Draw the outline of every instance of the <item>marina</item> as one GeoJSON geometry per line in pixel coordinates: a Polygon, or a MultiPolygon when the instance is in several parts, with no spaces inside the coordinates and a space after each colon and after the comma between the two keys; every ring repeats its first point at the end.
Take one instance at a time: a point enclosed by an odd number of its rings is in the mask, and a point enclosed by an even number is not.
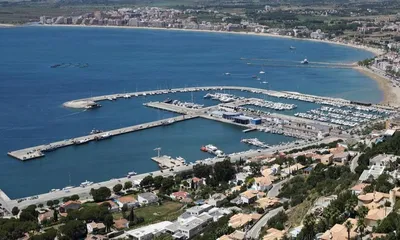
{"type": "MultiPolygon", "coordinates": [[[[142,105],[180,114],[184,115],[138,125],[116,129],[105,132],[93,130],[90,135],[75,138],[10,152],[7,154],[22,161],[43,157],[45,152],[49,152],[61,148],[73,145],[82,145],[94,141],[108,139],[114,136],[159,126],[168,125],[185,120],[200,117],[245,127],[251,125],[244,132],[255,130],[304,139],[321,138],[327,134],[332,134],[331,128],[335,128],[339,131],[338,126],[355,127],[360,123],[364,123],[369,120],[375,120],[381,117],[394,113],[395,107],[384,107],[377,105],[360,106],[347,100],[315,96],[289,92],[282,92],[244,87],[232,87],[214,87],[186,88],[140,92],[101,96],[67,102],[63,106],[88,108],[85,104],[96,105],[101,101],[110,99],[127,98],[181,92],[220,90],[237,90],[263,94],[279,98],[285,98],[317,103],[322,105],[319,110],[313,109],[305,113],[296,113],[292,116],[275,113],[257,111],[241,106],[250,105],[281,111],[295,109],[297,105],[270,101],[257,98],[251,98],[239,97],[231,94],[217,93],[207,93],[203,98],[218,100],[220,104],[207,107],[193,102],[182,102],[178,100],[170,100],[162,102],[149,102],[142,105]],[[248,116],[242,115],[240,111],[247,112],[248,116]],[[301,119],[310,119],[308,123],[301,119]]],[[[218,156],[223,156],[223,152],[207,151],[218,156]]]]}

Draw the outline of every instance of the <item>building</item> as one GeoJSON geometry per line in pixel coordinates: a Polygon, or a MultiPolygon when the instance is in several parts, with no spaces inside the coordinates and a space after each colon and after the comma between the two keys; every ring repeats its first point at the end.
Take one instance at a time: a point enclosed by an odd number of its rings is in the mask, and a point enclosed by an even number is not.
{"type": "Polygon", "coordinates": [[[187,192],[183,191],[179,191],[177,192],[171,193],[170,195],[171,199],[176,200],[182,200],[188,198],[190,198],[190,194],[187,192]]]}
{"type": "Polygon", "coordinates": [[[203,213],[207,212],[214,207],[208,204],[204,204],[200,206],[195,206],[190,208],[186,210],[186,214],[187,213],[193,216],[194,214],[194,216],[198,216],[203,213]]]}
{"type": "Polygon", "coordinates": [[[262,192],[270,190],[272,187],[272,182],[270,177],[268,176],[266,177],[260,177],[254,178],[254,183],[251,188],[252,189],[259,191],[263,191],[262,192]]]}
{"type": "Polygon", "coordinates": [[[225,203],[226,201],[226,196],[224,194],[220,193],[216,193],[214,194],[208,199],[208,203],[209,205],[218,207],[225,203]]]}
{"type": "MultiPolygon", "coordinates": [[[[344,224],[335,224],[331,229],[326,231],[320,238],[322,240],[344,240],[348,239],[348,233],[347,229],[344,224]]],[[[349,218],[346,222],[349,221],[353,224],[353,228],[350,231],[350,237],[351,239],[355,239],[358,235],[356,231],[357,225],[357,221],[358,220],[349,218]]]]}
{"type": "Polygon", "coordinates": [[[172,224],[172,222],[168,221],[165,221],[145,226],[137,229],[131,230],[126,232],[126,235],[130,238],[136,240],[150,240],[154,238],[156,236],[166,231],[166,227],[172,224]]]}
{"type": "Polygon", "coordinates": [[[158,196],[156,194],[149,192],[145,192],[147,193],[142,193],[138,195],[138,200],[140,205],[142,205],[154,203],[158,202],[158,196]]]}
{"type": "Polygon", "coordinates": [[[121,218],[117,220],[114,220],[114,225],[113,223],[114,228],[118,229],[116,230],[121,230],[129,227],[129,221],[127,219],[121,218]]]}
{"type": "Polygon", "coordinates": [[[257,205],[258,203],[258,207],[265,209],[274,207],[280,204],[280,200],[277,198],[271,198],[267,197],[265,198],[261,198],[257,200],[256,201],[257,205]]]}
{"type": "Polygon", "coordinates": [[[349,152],[340,152],[338,153],[334,153],[333,156],[332,160],[334,164],[339,165],[343,165],[347,164],[348,160],[350,156],[349,152]]]}
{"type": "Polygon", "coordinates": [[[217,240],[244,240],[245,238],[245,232],[237,230],[234,231],[234,232],[228,235],[224,235],[218,238],[217,240]]]}
{"type": "Polygon", "coordinates": [[[192,184],[191,185],[193,189],[197,189],[201,187],[206,185],[206,179],[204,178],[200,178],[194,177],[190,180],[192,181],[188,183],[192,184]]]}
{"type": "Polygon", "coordinates": [[[279,240],[283,239],[285,235],[285,231],[281,230],[283,231],[273,228],[271,228],[267,230],[265,236],[264,234],[263,240],[279,240]]]}
{"type": "Polygon", "coordinates": [[[324,154],[326,155],[321,155],[321,156],[320,160],[322,164],[327,165],[332,163],[333,159],[333,154],[324,154]]]}
{"type": "Polygon", "coordinates": [[[255,202],[258,197],[258,195],[257,197],[258,191],[256,190],[248,190],[240,194],[240,199],[242,203],[250,204],[255,202]]]}
{"type": "Polygon", "coordinates": [[[87,231],[89,234],[93,233],[95,234],[100,233],[104,233],[105,231],[105,225],[102,223],[96,223],[93,221],[90,223],[86,224],[87,230],[87,231]]]}
{"type": "Polygon", "coordinates": [[[138,207],[139,205],[139,203],[134,197],[130,196],[124,196],[117,199],[116,198],[116,202],[121,209],[124,206],[129,207],[127,208],[138,207]]]}
{"type": "Polygon", "coordinates": [[[349,190],[351,190],[353,194],[357,195],[361,195],[359,194],[363,193],[363,189],[367,186],[371,185],[369,184],[362,183],[358,184],[354,186],[349,190]]]}
{"type": "Polygon", "coordinates": [[[230,219],[228,225],[229,226],[233,228],[239,228],[243,227],[248,224],[261,218],[262,215],[258,214],[248,214],[238,213],[240,214],[233,215],[230,219]]]}
{"type": "Polygon", "coordinates": [[[69,210],[71,209],[76,210],[80,208],[81,206],[81,202],[79,201],[68,201],[66,202],[59,207],[60,214],[61,213],[65,213],[69,210]]]}
{"type": "Polygon", "coordinates": [[[41,222],[47,221],[51,221],[53,219],[54,215],[54,210],[50,210],[46,212],[38,215],[38,223],[41,224],[43,223],[41,222]]]}
{"type": "Polygon", "coordinates": [[[373,209],[370,210],[365,218],[365,224],[370,227],[378,226],[378,221],[380,221],[387,217],[387,215],[391,212],[392,208],[384,207],[381,208],[373,209]]]}
{"type": "Polygon", "coordinates": [[[180,219],[172,224],[166,227],[166,231],[172,234],[173,234],[173,238],[178,239],[189,239],[193,237],[203,231],[206,226],[213,221],[213,217],[206,213],[205,212],[199,215],[191,215],[186,212],[185,215],[187,215],[183,218],[180,217],[180,219]]]}
{"type": "Polygon", "coordinates": [[[102,202],[96,204],[99,205],[100,205],[108,203],[109,205],[109,210],[111,213],[118,212],[119,210],[119,205],[118,205],[114,202],[110,200],[106,201],[102,202]]]}
{"type": "Polygon", "coordinates": [[[371,176],[375,179],[377,179],[384,171],[385,167],[383,166],[378,165],[374,165],[369,168],[371,169],[366,170],[365,169],[361,175],[360,174],[359,181],[365,181],[371,176]]]}

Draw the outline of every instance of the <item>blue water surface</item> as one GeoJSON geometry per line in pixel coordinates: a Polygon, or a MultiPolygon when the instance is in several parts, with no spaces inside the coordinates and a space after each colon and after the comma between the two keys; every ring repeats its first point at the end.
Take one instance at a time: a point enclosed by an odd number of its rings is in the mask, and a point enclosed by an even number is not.
{"type": "MultiPolygon", "coordinates": [[[[156,155],[154,148],[161,147],[163,153],[174,157],[181,156],[192,162],[209,156],[198,149],[205,144],[214,144],[228,153],[250,149],[247,145],[240,143],[240,138],[257,137],[270,144],[293,140],[287,137],[257,132],[243,133],[241,128],[204,119],[197,119],[162,127],[116,137],[110,140],[62,149],[49,153],[43,158],[25,162],[18,161],[5,155],[9,151],[88,134],[92,128],[107,130],[175,116],[171,113],[143,107],[143,103],[155,100],[163,100],[168,96],[156,96],[102,103],[103,107],[92,112],[62,108],[62,103],[69,100],[105,94],[190,86],[236,85],[295,91],[318,95],[340,97],[360,101],[379,102],[383,97],[374,81],[354,70],[329,68],[259,67],[260,61],[240,59],[245,58],[275,59],[281,61],[300,61],[304,58],[317,62],[353,62],[373,56],[369,52],[331,44],[254,36],[212,33],[126,29],[41,27],[0,28],[0,188],[13,198],[46,192],[53,188],[62,188],[68,184],[69,173],[73,184],[77,185],[84,180],[99,181],[121,176],[132,170],[140,173],[157,169],[156,165],[150,158],[156,155]],[[52,65],[62,63],[89,63],[87,68],[68,67],[64,68],[49,68],[52,65]],[[262,70],[266,72],[261,81],[251,78],[262,70]],[[296,51],[290,51],[289,46],[296,46],[296,51]]],[[[203,93],[185,93],[169,97],[187,101],[193,100],[209,105],[215,102],[202,99],[203,93]]],[[[310,108],[300,102],[299,107],[310,108]]]]}

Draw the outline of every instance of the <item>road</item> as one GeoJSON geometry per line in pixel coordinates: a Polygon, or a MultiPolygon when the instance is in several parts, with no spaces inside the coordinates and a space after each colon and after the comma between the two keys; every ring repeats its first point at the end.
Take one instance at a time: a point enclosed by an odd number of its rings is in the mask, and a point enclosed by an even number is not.
{"type": "Polygon", "coordinates": [[[351,160],[350,164],[350,168],[351,172],[355,173],[355,169],[358,165],[358,161],[360,154],[361,153],[357,153],[357,155],[351,160]]]}
{"type": "Polygon", "coordinates": [[[252,239],[258,239],[262,226],[263,227],[267,224],[268,220],[273,217],[281,211],[283,211],[283,207],[279,207],[270,211],[261,218],[251,229],[246,232],[246,237],[252,239]]]}
{"type": "Polygon", "coordinates": [[[277,197],[283,184],[289,180],[291,178],[287,178],[283,180],[274,184],[272,188],[268,191],[267,196],[268,197],[277,197]]]}

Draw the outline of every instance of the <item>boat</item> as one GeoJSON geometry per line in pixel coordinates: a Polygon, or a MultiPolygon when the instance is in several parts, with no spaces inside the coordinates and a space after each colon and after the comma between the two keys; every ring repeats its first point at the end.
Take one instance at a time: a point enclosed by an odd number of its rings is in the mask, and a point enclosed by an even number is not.
{"type": "Polygon", "coordinates": [[[162,102],[167,103],[169,104],[172,103],[173,100],[169,98],[168,98],[162,102]]]}
{"type": "Polygon", "coordinates": [[[252,75],[252,78],[257,78],[257,76],[256,75],[252,75]]]}
{"type": "Polygon", "coordinates": [[[214,153],[219,149],[215,146],[210,144],[205,146],[207,152],[212,153],[214,153]]]}
{"type": "Polygon", "coordinates": [[[308,64],[309,63],[307,59],[305,58],[302,62],[301,60],[301,64],[308,64]]]}
{"type": "Polygon", "coordinates": [[[92,183],[94,182],[91,182],[87,180],[83,182],[80,184],[80,187],[86,187],[94,184],[92,183]]]}
{"type": "Polygon", "coordinates": [[[228,75],[232,75],[228,72],[226,72],[225,75],[230,76],[228,75]]]}
{"type": "Polygon", "coordinates": [[[131,95],[127,94],[126,94],[122,97],[127,98],[131,98],[131,95]]]}
{"type": "Polygon", "coordinates": [[[263,71],[258,72],[261,74],[265,74],[265,72],[263,71]]]}
{"type": "Polygon", "coordinates": [[[132,172],[128,172],[127,177],[129,178],[138,174],[134,171],[130,171],[132,172]]]}
{"type": "Polygon", "coordinates": [[[199,149],[202,150],[200,151],[207,152],[207,150],[205,146],[203,146],[199,149]]]}
{"type": "Polygon", "coordinates": [[[61,190],[59,189],[52,189],[51,188],[50,193],[55,192],[57,192],[61,190]]]}
{"type": "Polygon", "coordinates": [[[290,50],[295,50],[296,48],[294,46],[290,46],[290,50]]]}
{"type": "Polygon", "coordinates": [[[62,189],[62,190],[66,192],[71,192],[69,191],[75,187],[72,186],[67,186],[62,189]]]}
{"type": "Polygon", "coordinates": [[[260,81],[262,79],[258,77],[257,80],[260,81]]]}
{"type": "Polygon", "coordinates": [[[74,141],[75,146],[76,145],[79,145],[84,144],[89,142],[91,140],[88,138],[84,139],[74,141]]]}
{"type": "Polygon", "coordinates": [[[176,160],[181,161],[179,162],[185,163],[185,159],[179,156],[179,157],[176,158],[176,160]]]}
{"type": "Polygon", "coordinates": [[[112,135],[108,132],[106,133],[96,137],[96,140],[102,140],[107,139],[112,137],[112,135]]]}
{"type": "Polygon", "coordinates": [[[91,135],[94,134],[102,133],[104,131],[100,130],[94,129],[90,132],[91,135]]]}

